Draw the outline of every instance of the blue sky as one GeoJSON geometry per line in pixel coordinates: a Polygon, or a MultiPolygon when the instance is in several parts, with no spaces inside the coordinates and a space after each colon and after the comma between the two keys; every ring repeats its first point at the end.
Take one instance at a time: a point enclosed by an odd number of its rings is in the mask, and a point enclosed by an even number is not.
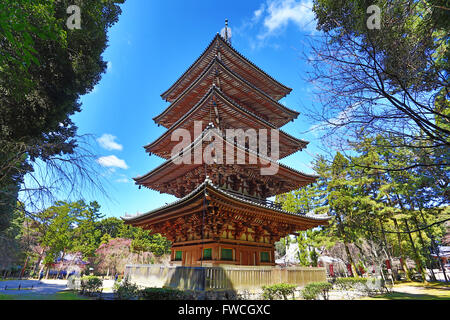
{"type": "Polygon", "coordinates": [[[232,34],[232,45],[241,53],[277,80],[293,89],[292,93],[280,102],[301,113],[297,120],[283,127],[285,131],[299,138],[311,141],[307,149],[283,159],[283,163],[307,173],[313,173],[310,165],[314,154],[319,152],[320,141],[312,134],[303,134],[312,124],[302,113],[302,109],[310,105],[313,98],[310,92],[310,85],[302,79],[307,66],[301,58],[301,53],[308,50],[305,37],[314,33],[315,24],[310,1],[278,0],[258,1],[254,0],[236,1],[186,0],[166,1],[128,0],[122,7],[123,11],[118,23],[109,30],[109,46],[104,53],[104,59],[109,62],[107,72],[92,92],[82,97],[83,111],[72,118],[79,128],[79,134],[93,134],[99,139],[93,147],[98,156],[109,199],[102,196],[85,200],[98,200],[105,215],[117,217],[145,212],[175,200],[173,196],[161,194],[144,188],[139,190],[132,178],[145,174],[164,161],[160,158],[148,155],[142,147],[162,135],[165,129],[156,125],[152,119],[169,105],[159,97],[199,56],[217,33],[224,27],[224,20],[228,19],[232,34]]]}

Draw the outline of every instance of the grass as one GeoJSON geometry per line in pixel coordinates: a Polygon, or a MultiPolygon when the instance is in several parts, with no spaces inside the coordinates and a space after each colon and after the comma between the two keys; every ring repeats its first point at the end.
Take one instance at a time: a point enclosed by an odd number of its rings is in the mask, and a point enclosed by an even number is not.
{"type": "Polygon", "coordinates": [[[450,289],[450,283],[447,283],[435,281],[436,282],[404,282],[397,284],[400,286],[411,286],[418,287],[435,288],[446,289],[450,289]]]}
{"type": "Polygon", "coordinates": [[[65,291],[60,292],[53,294],[32,294],[18,295],[0,294],[0,300],[90,300],[92,299],[78,294],[74,291],[70,290],[65,291]]]}
{"type": "Polygon", "coordinates": [[[373,297],[368,297],[362,299],[364,300],[450,300],[450,284],[443,283],[439,282],[402,282],[394,285],[393,289],[395,292],[380,295],[373,297]],[[398,292],[407,289],[406,287],[411,287],[414,289],[416,289],[415,292],[398,292]]]}

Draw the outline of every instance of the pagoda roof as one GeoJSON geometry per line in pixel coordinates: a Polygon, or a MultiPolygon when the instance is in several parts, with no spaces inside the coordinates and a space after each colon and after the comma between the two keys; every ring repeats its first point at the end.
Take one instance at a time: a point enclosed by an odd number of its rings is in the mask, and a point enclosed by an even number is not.
{"type": "Polygon", "coordinates": [[[279,100],[291,92],[292,90],[279,82],[262,70],[231,46],[227,41],[217,34],[204,51],[197,59],[170,88],[161,95],[164,100],[172,102],[187,88],[192,81],[200,75],[213,58],[220,52],[228,66],[259,88],[267,93],[274,99],[279,100]]]}
{"type": "Polygon", "coordinates": [[[243,211],[255,215],[264,215],[262,221],[273,220],[281,221],[298,225],[302,231],[320,225],[328,224],[329,216],[325,215],[316,215],[290,212],[273,206],[266,205],[256,200],[254,201],[248,198],[240,197],[240,196],[223,189],[214,184],[208,177],[203,182],[188,194],[172,203],[163,206],[145,213],[134,216],[126,216],[121,218],[126,224],[141,225],[164,222],[169,219],[179,217],[190,213],[196,210],[203,210],[205,196],[211,204],[218,204],[229,207],[236,211],[243,211]]]}
{"type": "MultiPolygon", "coordinates": [[[[235,102],[214,85],[213,85],[200,101],[188,112],[175,122],[162,136],[152,143],[145,146],[146,151],[167,159],[171,156],[170,152],[178,142],[171,140],[171,136],[175,129],[188,129],[193,137],[194,131],[194,121],[202,121],[204,124],[202,131],[208,123],[212,121],[211,116],[215,119],[219,116],[220,128],[226,128],[247,129],[251,128],[258,129],[277,129],[274,125],[241,106],[235,102]],[[215,102],[216,107],[212,106],[215,102]]],[[[280,137],[279,149],[281,159],[306,147],[309,142],[295,138],[279,129],[280,137]]]]}
{"type": "MultiPolygon", "coordinates": [[[[211,144],[212,136],[215,139],[221,139],[223,149],[223,156],[225,157],[227,148],[233,147],[234,156],[245,162],[245,164],[226,164],[224,159],[218,170],[224,170],[229,167],[241,175],[247,175],[252,177],[256,177],[265,184],[278,185],[277,190],[266,196],[272,196],[290,191],[313,182],[319,177],[303,173],[277,162],[273,159],[267,156],[263,155],[236,143],[222,134],[217,128],[210,124],[190,145],[183,149],[183,152],[174,156],[150,172],[143,176],[134,178],[136,184],[143,185],[148,188],[162,192],[169,193],[179,197],[178,191],[172,188],[166,186],[180,177],[188,179],[192,182],[190,185],[186,183],[181,187],[188,192],[196,187],[192,185],[194,179],[189,176],[189,172],[205,167],[205,162],[203,161],[204,143],[211,144]],[[278,166],[278,171],[272,175],[262,175],[260,172],[261,168],[268,167],[273,165],[278,166]],[[197,148],[201,148],[202,154],[202,159],[201,163],[196,163],[192,160],[192,156],[197,148]],[[190,163],[181,163],[184,158],[187,154],[190,158],[190,163]],[[246,162],[251,158],[256,159],[256,163],[246,162]],[[243,153],[245,158],[240,157],[243,153]],[[263,164],[264,161],[268,165],[263,164]]],[[[212,164],[206,167],[212,168],[212,164]]],[[[203,174],[206,175],[206,168],[203,174]]]]}
{"type": "Polygon", "coordinates": [[[168,128],[175,122],[185,113],[189,111],[207,92],[213,83],[215,84],[232,99],[239,102],[241,106],[249,110],[273,124],[279,128],[289,122],[298,117],[299,113],[281,104],[230,69],[219,59],[215,57],[199,76],[173,101],[169,107],[164,110],[161,114],[153,118],[155,122],[168,128]]]}

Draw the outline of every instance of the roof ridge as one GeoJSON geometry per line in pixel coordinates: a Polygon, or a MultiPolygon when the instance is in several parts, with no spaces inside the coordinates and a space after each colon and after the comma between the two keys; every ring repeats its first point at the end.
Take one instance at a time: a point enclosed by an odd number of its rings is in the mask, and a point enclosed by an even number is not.
{"type": "Polygon", "coordinates": [[[263,70],[241,53],[224,39],[219,33],[217,33],[200,55],[197,58],[175,82],[171,85],[169,89],[168,89],[160,95],[164,99],[166,99],[167,95],[176,87],[195,65],[199,62],[206,52],[210,49],[214,42],[218,39],[229,48],[240,58],[263,75],[282,88],[284,88],[288,92],[283,95],[282,98],[284,97],[292,91],[292,88],[288,87],[280,82],[263,70]]]}
{"type": "Polygon", "coordinates": [[[205,180],[189,193],[183,197],[173,202],[139,215],[130,217],[121,217],[122,220],[130,220],[139,219],[144,217],[150,215],[155,212],[171,206],[176,205],[185,201],[196,194],[203,188],[207,188],[209,186],[216,191],[223,194],[227,196],[238,200],[239,201],[249,203],[264,208],[276,211],[282,213],[315,220],[328,220],[332,218],[330,216],[322,217],[317,216],[317,217],[306,214],[301,214],[285,210],[267,206],[257,202],[242,198],[223,189],[218,186],[217,187],[207,175],[205,180]]]}
{"type": "Polygon", "coordinates": [[[215,129],[215,130],[224,141],[229,143],[245,151],[253,154],[260,158],[282,167],[286,169],[301,175],[312,178],[317,178],[320,176],[308,174],[293,168],[276,161],[269,157],[261,154],[249,148],[233,141],[230,141],[230,138],[225,137],[220,129],[216,128],[213,123],[209,123],[208,125],[197,138],[184,148],[183,148],[181,152],[171,157],[164,162],[153,170],[144,175],[133,178],[136,182],[144,178],[166,166],[172,162],[182,154],[185,154],[185,152],[193,148],[211,132],[215,129]]]}
{"type": "Polygon", "coordinates": [[[290,113],[293,113],[298,115],[294,118],[296,118],[300,113],[285,106],[265,92],[261,89],[258,88],[235,72],[229,68],[220,60],[216,58],[220,65],[221,65],[228,71],[233,75],[236,76],[240,80],[264,95],[278,105],[285,109],[290,113]]]}
{"type": "MultiPolygon", "coordinates": [[[[305,148],[309,142],[295,137],[276,127],[275,125],[259,116],[246,108],[242,107],[219,88],[213,84],[204,96],[200,99],[198,103],[194,106],[185,114],[175,122],[168,128],[166,132],[157,139],[143,147],[149,152],[147,149],[154,145],[160,141],[172,130],[176,127],[182,122],[187,120],[189,116],[209,99],[216,94],[219,98],[224,100],[235,107],[241,112],[247,115],[247,117],[252,117],[273,129],[279,130],[282,133],[289,139],[297,142],[298,143],[302,144],[301,149],[305,148]]],[[[287,156],[291,154],[285,155],[287,156]]]]}
{"type": "Polygon", "coordinates": [[[252,84],[230,69],[221,61],[215,56],[202,73],[181,93],[179,95],[166,109],[157,116],[152,119],[158,124],[158,119],[164,115],[178,103],[182,98],[184,96],[195,87],[204,76],[210,72],[213,65],[217,63],[233,76],[246,85],[268,99],[277,106],[281,109],[285,110],[289,114],[294,115],[292,120],[297,118],[300,113],[287,107],[283,105],[272,97],[262,90],[256,87],[252,84]]]}
{"type": "Polygon", "coordinates": [[[200,55],[186,70],[175,82],[175,83],[171,85],[169,89],[168,89],[164,92],[161,95],[162,98],[165,99],[164,96],[168,96],[167,95],[181,80],[189,71],[189,70],[193,68],[193,66],[199,62],[201,58],[210,48],[213,43],[221,36],[217,33],[217,35],[212,39],[208,45],[203,51],[200,55]]]}
{"type": "Polygon", "coordinates": [[[226,42],[226,41],[220,34],[218,35],[222,42],[224,43],[228,46],[243,59],[248,62],[259,71],[261,72],[275,82],[279,84],[283,87],[287,89],[288,89],[289,92],[288,95],[292,90],[293,89],[286,86],[279,81],[274,78],[255,64],[241,53],[230,44],[226,42]]]}

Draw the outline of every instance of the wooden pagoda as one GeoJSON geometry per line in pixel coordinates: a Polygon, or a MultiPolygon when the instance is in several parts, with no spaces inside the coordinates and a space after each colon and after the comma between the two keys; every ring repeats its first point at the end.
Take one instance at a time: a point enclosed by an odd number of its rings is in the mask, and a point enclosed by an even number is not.
{"type": "MultiPolygon", "coordinates": [[[[274,243],[284,236],[321,225],[327,224],[328,217],[283,211],[279,205],[266,199],[307,185],[315,181],[317,177],[303,173],[281,164],[276,159],[260,154],[258,149],[250,149],[246,142],[243,146],[224,134],[227,129],[265,129],[269,132],[278,131],[280,159],[305,148],[308,142],[296,138],[278,129],[298,117],[298,113],[277,102],[292,90],[278,82],[247,59],[233,48],[227,38],[217,34],[203,53],[187,70],[161,97],[170,103],[168,108],[153,120],[168,129],[159,139],[144,147],[147,152],[166,159],[164,163],[145,175],[134,179],[137,184],[159,192],[172,194],[179,199],[175,202],[144,214],[123,218],[125,223],[160,233],[173,242],[171,259],[172,263],[187,266],[211,266],[224,264],[245,265],[275,265],[274,243]],[[226,162],[186,161],[180,164],[180,160],[191,156],[194,149],[199,147],[203,150],[211,145],[211,141],[220,141],[224,154],[227,148],[234,151],[236,161],[239,154],[242,161],[226,162]],[[172,150],[179,141],[172,141],[172,134],[178,129],[187,130],[194,139],[179,153],[172,156],[172,150]],[[275,164],[279,165],[277,172],[271,175],[262,175],[260,169],[275,164]],[[196,123],[201,125],[200,131],[193,128],[196,123]]],[[[216,146],[212,154],[219,154],[216,146]]]]}

